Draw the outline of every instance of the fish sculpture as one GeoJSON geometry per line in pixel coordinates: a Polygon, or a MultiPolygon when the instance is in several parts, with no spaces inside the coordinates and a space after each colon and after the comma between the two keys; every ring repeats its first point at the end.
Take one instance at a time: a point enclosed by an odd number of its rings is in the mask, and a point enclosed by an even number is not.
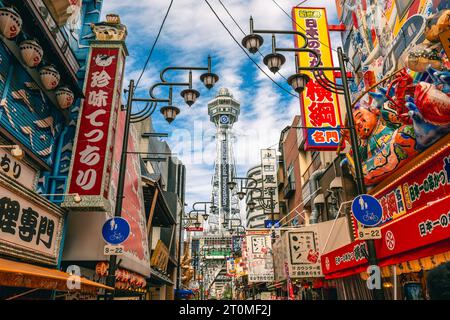
{"type": "Polygon", "coordinates": [[[441,126],[435,125],[426,121],[422,116],[417,107],[414,103],[414,99],[408,96],[406,105],[410,111],[409,110],[409,114],[413,122],[413,125],[416,137],[417,148],[421,151],[426,149],[433,144],[443,136],[450,132],[450,125],[445,126],[441,126]]]}
{"type": "Polygon", "coordinates": [[[42,119],[34,121],[35,124],[40,128],[50,128],[53,138],[55,135],[55,128],[53,124],[54,124],[54,120],[52,116],[49,116],[49,117],[42,119]]]}
{"type": "Polygon", "coordinates": [[[440,90],[433,84],[422,81],[415,85],[414,96],[414,102],[417,109],[420,113],[425,121],[437,125],[442,125],[444,126],[450,124],[450,95],[446,94],[440,90]]]}

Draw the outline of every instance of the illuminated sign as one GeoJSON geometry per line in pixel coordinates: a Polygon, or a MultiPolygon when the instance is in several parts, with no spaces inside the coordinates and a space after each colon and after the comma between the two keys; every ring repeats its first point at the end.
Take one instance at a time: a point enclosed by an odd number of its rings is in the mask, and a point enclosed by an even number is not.
{"type": "MultiPolygon", "coordinates": [[[[312,72],[306,71],[301,71],[311,78],[301,95],[301,107],[304,130],[304,135],[306,139],[304,147],[305,150],[336,150],[339,144],[341,120],[339,108],[338,96],[319,85],[312,72]]],[[[294,21],[294,30],[304,33],[308,40],[308,48],[317,52],[321,60],[322,65],[328,67],[333,67],[331,49],[326,12],[325,8],[304,8],[294,7],[292,13],[294,21]]],[[[299,67],[310,67],[315,65],[317,61],[317,57],[310,53],[298,53],[299,63],[299,67]]],[[[330,81],[335,82],[335,77],[333,71],[323,71],[324,74],[330,81]]],[[[302,46],[304,42],[303,38],[297,36],[295,40],[296,47],[302,46]]]]}
{"type": "Polygon", "coordinates": [[[84,93],[85,97],[82,107],[78,124],[74,151],[68,184],[69,193],[78,193],[84,200],[79,204],[67,201],[63,204],[68,207],[87,207],[107,210],[110,205],[108,201],[111,169],[117,115],[120,102],[120,91],[122,80],[122,71],[124,57],[121,48],[106,48],[92,46],[86,76],[84,93]]]}

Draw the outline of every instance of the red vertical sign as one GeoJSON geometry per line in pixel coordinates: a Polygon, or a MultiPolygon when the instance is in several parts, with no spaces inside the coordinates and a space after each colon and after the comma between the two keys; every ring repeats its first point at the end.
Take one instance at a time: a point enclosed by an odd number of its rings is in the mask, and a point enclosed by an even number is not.
{"type": "Polygon", "coordinates": [[[112,159],[114,128],[119,105],[120,93],[116,88],[121,88],[123,61],[123,56],[119,47],[113,48],[92,47],[86,75],[84,96],[75,141],[75,150],[73,155],[71,171],[69,177],[68,193],[78,193],[83,199],[81,204],[66,203],[66,206],[97,207],[104,207],[104,199],[108,199],[108,192],[110,169],[112,159]]]}

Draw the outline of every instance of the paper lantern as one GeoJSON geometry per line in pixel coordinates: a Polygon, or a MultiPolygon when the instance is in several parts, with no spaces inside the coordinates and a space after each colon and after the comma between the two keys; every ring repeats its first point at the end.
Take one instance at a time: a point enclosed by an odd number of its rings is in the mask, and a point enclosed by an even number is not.
{"type": "Polygon", "coordinates": [[[60,75],[59,73],[54,66],[50,65],[42,67],[39,71],[40,77],[40,78],[43,85],[46,90],[51,90],[55,89],[58,85],[60,80],[60,75]]]}
{"type": "Polygon", "coordinates": [[[17,36],[21,32],[22,26],[22,20],[20,16],[14,9],[6,7],[2,7],[0,10],[0,31],[5,38],[11,39],[17,36]]]}
{"type": "Polygon", "coordinates": [[[74,100],[74,95],[72,91],[69,88],[65,87],[60,87],[55,91],[57,101],[59,106],[63,109],[65,109],[69,108],[72,104],[74,100]]]}
{"type": "Polygon", "coordinates": [[[41,46],[39,45],[37,41],[33,40],[25,40],[21,42],[19,46],[22,58],[24,62],[28,67],[33,68],[40,64],[42,60],[43,54],[43,50],[41,46]]]}

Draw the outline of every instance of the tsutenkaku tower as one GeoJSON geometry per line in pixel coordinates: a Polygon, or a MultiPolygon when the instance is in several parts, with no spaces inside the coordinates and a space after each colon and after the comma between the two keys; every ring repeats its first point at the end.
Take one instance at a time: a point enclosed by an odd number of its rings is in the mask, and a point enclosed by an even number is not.
{"type": "Polygon", "coordinates": [[[212,193],[212,199],[218,209],[216,214],[211,215],[210,221],[208,221],[209,227],[209,232],[224,234],[224,222],[228,222],[230,218],[235,214],[238,202],[229,188],[227,184],[231,179],[234,174],[235,166],[234,167],[232,126],[238,119],[240,112],[240,103],[234,99],[232,95],[227,88],[221,88],[215,98],[208,103],[208,113],[210,117],[210,121],[214,123],[217,129],[216,136],[216,158],[214,168],[214,175],[212,181],[213,190],[212,193]]]}

